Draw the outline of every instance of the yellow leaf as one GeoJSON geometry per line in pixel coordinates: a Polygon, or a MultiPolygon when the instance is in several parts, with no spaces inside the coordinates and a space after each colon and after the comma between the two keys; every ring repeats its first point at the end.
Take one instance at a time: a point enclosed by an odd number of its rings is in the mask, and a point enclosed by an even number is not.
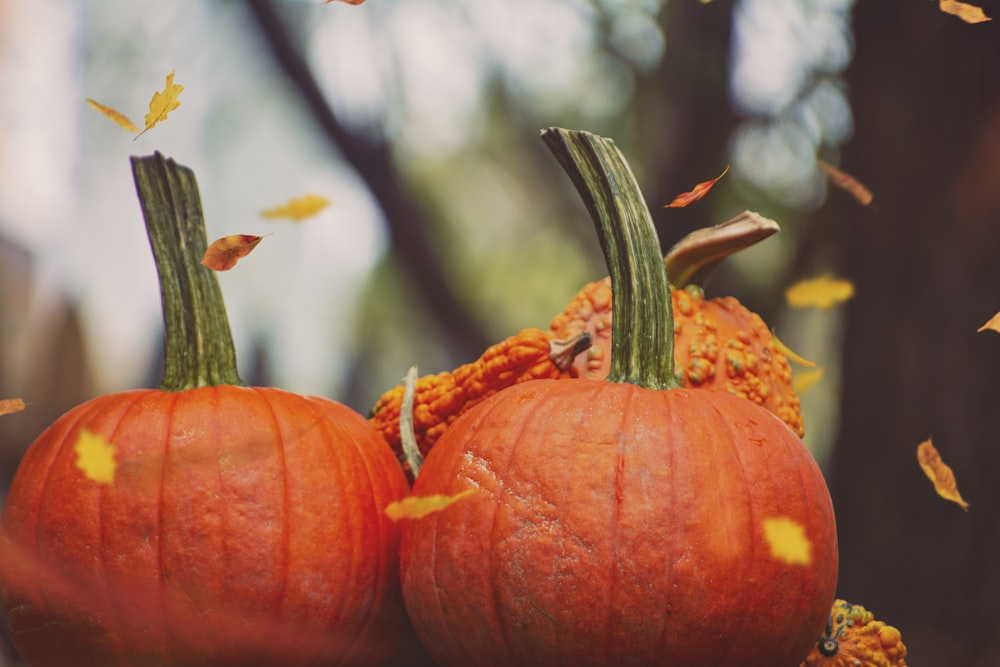
{"type": "Polygon", "coordinates": [[[835,167],[823,160],[818,160],[818,164],[827,174],[833,184],[849,193],[863,206],[869,205],[873,200],[873,195],[870,190],[854,177],[835,167]]]}
{"type": "Polygon", "coordinates": [[[149,104],[149,111],[145,117],[145,127],[139,135],[153,128],[157,123],[166,119],[168,114],[180,106],[178,96],[184,90],[183,86],[173,83],[175,71],[171,71],[166,77],[166,83],[163,91],[154,93],[149,104]]]}
{"type": "Polygon", "coordinates": [[[939,7],[941,11],[958,17],[962,20],[971,24],[984,22],[992,20],[990,17],[986,16],[982,8],[980,7],[955,0],[939,0],[939,7]]]}
{"type": "Polygon", "coordinates": [[[918,462],[925,473],[932,482],[936,491],[940,496],[961,506],[964,510],[968,510],[969,505],[961,496],[958,490],[955,476],[951,468],[943,462],[930,438],[918,446],[917,451],[918,462]]]}
{"type": "Polygon", "coordinates": [[[790,306],[800,308],[817,307],[823,309],[831,309],[834,305],[846,301],[854,295],[854,286],[850,281],[839,279],[826,275],[818,278],[800,281],[786,290],[786,297],[790,306]]]}
{"type": "Polygon", "coordinates": [[[120,112],[113,108],[99,103],[90,98],[85,99],[89,105],[117,124],[124,129],[137,134],[140,131],[133,121],[120,112]]]}
{"type": "Polygon", "coordinates": [[[805,367],[813,368],[817,365],[813,362],[805,359],[786,346],[772,331],[772,339],[778,349],[788,360],[805,367]]]}
{"type": "Polygon", "coordinates": [[[769,545],[772,557],[790,564],[808,566],[811,561],[811,545],[806,535],[804,527],[798,522],[788,517],[769,517],[763,519],[764,536],[769,545]]]}
{"type": "Polygon", "coordinates": [[[817,368],[813,370],[796,373],[793,379],[793,389],[795,393],[801,395],[822,379],[823,373],[823,368],[817,368]]]}
{"type": "Polygon", "coordinates": [[[216,271],[226,271],[232,268],[239,259],[249,254],[262,240],[263,236],[238,234],[226,236],[218,239],[208,246],[200,263],[209,268],[216,271]]]}
{"type": "Polygon", "coordinates": [[[318,213],[328,206],[330,202],[324,197],[312,194],[307,194],[301,197],[289,200],[286,204],[262,211],[261,216],[268,219],[281,218],[288,218],[297,222],[301,221],[318,213]]]}
{"type": "Polygon", "coordinates": [[[991,330],[1000,333],[1000,311],[988,321],[977,330],[977,332],[981,332],[985,330],[991,330]]]}
{"type": "Polygon", "coordinates": [[[15,398],[11,399],[0,399],[0,415],[16,413],[24,410],[26,406],[23,400],[19,398],[15,398]]]}
{"type": "Polygon", "coordinates": [[[115,474],[116,464],[114,457],[115,451],[114,446],[107,442],[105,438],[86,429],[81,429],[75,447],[77,458],[76,464],[88,478],[99,483],[108,484],[113,483],[115,474]]]}
{"type": "Polygon", "coordinates": [[[453,503],[469,496],[476,492],[475,488],[471,488],[450,496],[437,494],[426,496],[410,496],[398,501],[389,504],[384,511],[394,522],[404,518],[418,519],[435,512],[441,511],[453,503]]]}

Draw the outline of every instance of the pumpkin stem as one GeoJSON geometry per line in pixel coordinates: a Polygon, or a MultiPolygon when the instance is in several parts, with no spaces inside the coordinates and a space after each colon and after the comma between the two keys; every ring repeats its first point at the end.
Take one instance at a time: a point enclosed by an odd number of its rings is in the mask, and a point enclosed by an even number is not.
{"type": "Polygon", "coordinates": [[[134,179],[159,277],[165,328],[165,372],[159,389],[166,391],[180,391],[192,388],[225,384],[242,384],[237,372],[235,349],[217,277],[213,271],[199,264],[208,245],[198,187],[193,171],[156,152],[150,156],[131,158],[134,179]]]}
{"type": "Polygon", "coordinates": [[[612,285],[612,338],[611,367],[607,381],[632,383],[651,389],[668,389],[680,387],[681,383],[674,375],[672,306],[666,268],[651,217],[635,178],[627,162],[612,140],[589,133],[551,128],[542,132],[542,138],[570,176],[591,214],[608,267],[612,285]]]}

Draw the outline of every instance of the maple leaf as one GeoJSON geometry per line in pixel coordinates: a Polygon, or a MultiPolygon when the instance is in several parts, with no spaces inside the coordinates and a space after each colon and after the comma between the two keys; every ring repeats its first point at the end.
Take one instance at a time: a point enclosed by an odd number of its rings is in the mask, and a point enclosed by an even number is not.
{"type": "Polygon", "coordinates": [[[808,371],[804,371],[795,375],[793,379],[793,389],[795,393],[801,395],[822,379],[824,372],[822,368],[818,368],[808,371]]]}
{"type": "Polygon", "coordinates": [[[942,460],[939,453],[934,446],[930,438],[918,445],[917,452],[918,463],[933,484],[938,495],[957,504],[967,511],[970,506],[961,496],[958,490],[955,476],[953,470],[946,464],[942,460]]]}
{"type": "Polygon", "coordinates": [[[770,548],[772,557],[790,564],[808,566],[811,562],[811,543],[806,535],[804,527],[798,522],[788,517],[769,517],[763,519],[764,536],[770,548]]]}
{"type": "Polygon", "coordinates": [[[1000,333],[1000,312],[994,315],[994,316],[978,329],[977,328],[977,333],[986,330],[991,330],[1000,333]]]}
{"type": "Polygon", "coordinates": [[[721,174],[717,177],[713,179],[699,183],[690,191],[676,196],[671,202],[662,208],[676,208],[685,207],[703,198],[714,185],[719,180],[730,170],[728,164],[721,174]]]}
{"type": "Polygon", "coordinates": [[[939,8],[942,12],[956,16],[966,22],[971,24],[991,21],[992,19],[986,15],[981,7],[976,6],[955,0],[939,0],[939,8]]]}
{"type": "Polygon", "coordinates": [[[855,200],[859,202],[862,206],[867,206],[872,202],[874,197],[871,191],[853,176],[835,167],[823,160],[817,160],[818,164],[826,173],[833,184],[851,194],[855,200]]]}
{"type": "Polygon", "coordinates": [[[184,90],[183,86],[173,83],[175,71],[171,71],[166,77],[166,83],[163,91],[154,92],[149,104],[149,111],[144,118],[145,127],[136,138],[152,128],[158,123],[166,119],[168,114],[180,106],[178,96],[184,90]]]}
{"type": "Polygon", "coordinates": [[[76,443],[74,447],[77,457],[76,465],[90,479],[99,483],[112,484],[114,480],[116,465],[114,457],[115,449],[105,438],[86,429],[81,429],[76,443]]]}
{"type": "Polygon", "coordinates": [[[11,399],[0,399],[0,415],[11,414],[19,412],[24,410],[26,406],[23,400],[19,398],[13,398],[11,399]]]}
{"type": "Polygon", "coordinates": [[[444,495],[438,494],[426,496],[410,496],[398,501],[389,504],[385,510],[386,515],[395,522],[405,518],[418,519],[435,512],[441,511],[452,504],[477,492],[477,489],[470,488],[453,495],[444,495]]]}
{"type": "Polygon", "coordinates": [[[259,244],[263,237],[255,235],[245,235],[240,234],[226,236],[218,239],[208,246],[200,263],[209,268],[216,271],[227,271],[235,266],[238,260],[247,255],[259,244]]]}
{"type": "Polygon", "coordinates": [[[796,353],[786,346],[772,331],[772,339],[780,352],[790,361],[802,366],[812,368],[816,366],[814,362],[807,360],[796,353]]]}
{"type": "Polygon", "coordinates": [[[817,307],[823,309],[830,309],[835,305],[851,298],[854,293],[854,285],[849,281],[825,275],[817,278],[799,281],[786,290],[786,299],[790,306],[800,308],[817,307]]]}
{"type": "Polygon", "coordinates": [[[113,108],[102,104],[88,97],[86,101],[90,106],[129,132],[136,133],[140,131],[137,125],[125,115],[113,108]]]}
{"type": "Polygon", "coordinates": [[[321,196],[311,194],[307,194],[302,197],[291,199],[283,205],[262,211],[260,215],[265,218],[271,219],[278,218],[288,218],[294,221],[298,222],[317,214],[330,204],[329,200],[321,196]]]}

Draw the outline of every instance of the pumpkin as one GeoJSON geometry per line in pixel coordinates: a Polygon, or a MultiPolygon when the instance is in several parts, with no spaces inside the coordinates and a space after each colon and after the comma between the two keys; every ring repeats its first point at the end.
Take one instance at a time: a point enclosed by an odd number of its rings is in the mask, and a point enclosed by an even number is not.
{"type": "MultiPolygon", "coordinates": [[[[671,290],[676,342],[676,361],[683,384],[693,387],[717,386],[764,406],[788,424],[801,437],[804,433],[799,398],[792,387],[792,369],[762,319],[731,297],[706,300],[700,286],[716,263],[729,254],[757,242],[778,231],[778,224],[747,211],[731,220],[687,235],[665,257],[668,274],[678,276],[674,285],[687,285],[671,290]]],[[[415,391],[414,432],[419,451],[425,456],[446,428],[462,413],[502,389],[530,379],[583,377],[602,380],[610,369],[612,295],[610,277],[585,285],[552,321],[548,331],[527,328],[488,348],[476,361],[445,372],[418,378],[415,391]]],[[[373,406],[370,419],[403,460],[399,418],[404,386],[399,385],[385,392],[373,406]]]]}
{"type": "Polygon", "coordinates": [[[415,630],[428,652],[443,667],[634,666],[798,667],[827,621],[836,585],[838,556],[833,508],[823,475],[797,435],[766,409],[725,391],[682,388],[673,372],[671,308],[666,278],[652,222],[627,164],[611,141],[586,133],[552,129],[543,135],[584,196],[597,226],[615,290],[611,369],[608,379],[534,380],[502,390],[458,418],[442,435],[425,460],[411,494],[457,498],[438,512],[404,522],[401,549],[401,576],[404,599],[415,630]],[[786,535],[772,536],[770,526],[781,525],[786,535]]]}
{"type": "Polygon", "coordinates": [[[100,396],[70,410],[37,438],[21,461],[0,518],[0,606],[9,636],[25,660],[34,667],[147,665],[168,666],[379,664],[405,620],[398,585],[398,527],[382,515],[385,505],[406,495],[409,486],[389,447],[363,416],[336,402],[275,389],[240,386],[229,329],[214,273],[198,264],[207,244],[193,172],[158,155],[133,159],[133,169],[160,277],[166,328],[167,365],[162,386],[100,396]],[[76,447],[83,435],[113,447],[113,474],[95,476],[76,447]]]}
{"type": "Polygon", "coordinates": [[[860,605],[850,603],[838,598],[834,603],[826,627],[800,667],[905,667],[907,651],[898,629],[875,619],[873,614],[860,605]]]}

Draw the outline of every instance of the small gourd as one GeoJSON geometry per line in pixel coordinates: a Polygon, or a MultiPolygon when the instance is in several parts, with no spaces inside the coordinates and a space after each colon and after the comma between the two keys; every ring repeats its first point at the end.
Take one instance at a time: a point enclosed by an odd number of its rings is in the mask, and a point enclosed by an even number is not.
{"type": "Polygon", "coordinates": [[[875,619],[873,614],[860,605],[850,603],[838,598],[834,603],[826,627],[808,656],[802,663],[801,667],[906,667],[907,650],[898,629],[875,619]]]}

